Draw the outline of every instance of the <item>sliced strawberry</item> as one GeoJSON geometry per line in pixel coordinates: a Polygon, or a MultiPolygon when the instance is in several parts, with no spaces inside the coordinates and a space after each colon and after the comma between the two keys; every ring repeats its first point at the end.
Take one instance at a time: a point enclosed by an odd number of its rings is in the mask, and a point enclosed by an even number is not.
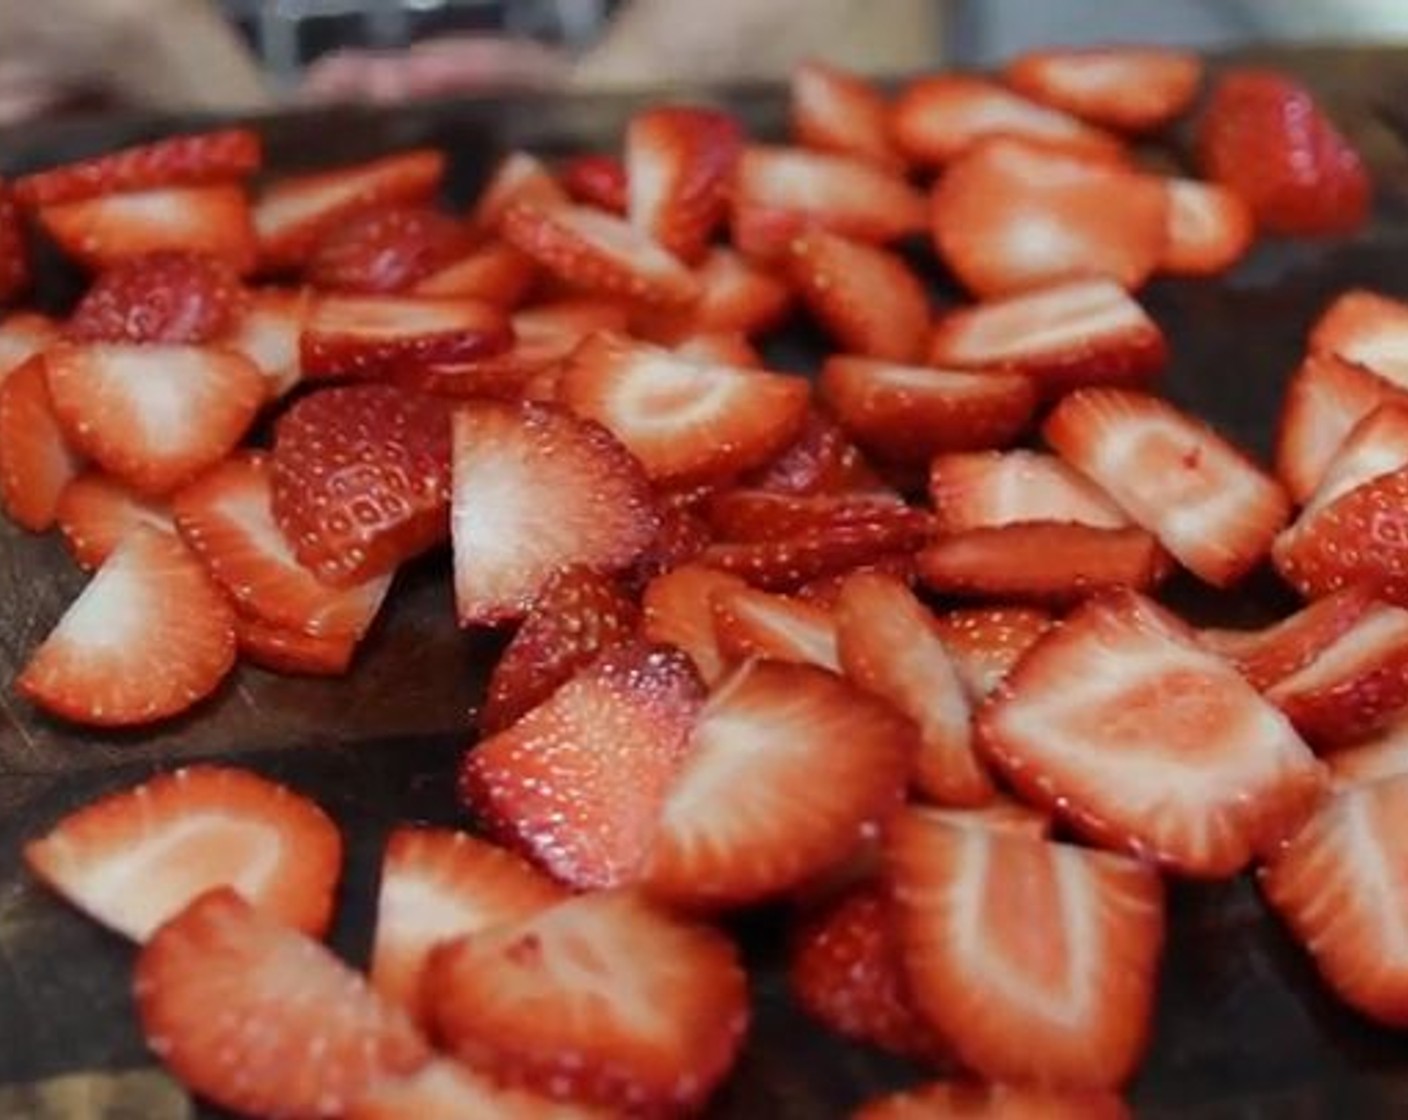
{"type": "Polygon", "coordinates": [[[1048,397],[1082,385],[1142,383],[1161,370],[1167,358],[1167,346],[1160,328],[1120,286],[1104,279],[1073,282],[945,313],[936,326],[928,358],[935,365],[965,369],[1019,372],[1030,376],[1048,397]]]}
{"type": "Polygon", "coordinates": [[[1333,356],[1374,373],[1402,389],[1408,389],[1408,303],[1359,288],[1343,293],[1335,299],[1316,322],[1310,334],[1309,344],[1313,353],[1333,356]]]}
{"type": "Polygon", "coordinates": [[[0,304],[10,301],[27,289],[32,279],[29,247],[19,207],[10,188],[4,181],[0,179],[0,304]]]}
{"type": "Polygon", "coordinates": [[[1199,164],[1206,177],[1240,194],[1250,206],[1260,227],[1268,233],[1298,236],[1334,236],[1353,232],[1367,220],[1372,202],[1372,184],[1361,157],[1307,88],[1286,74],[1268,70],[1234,69],[1223,74],[1213,89],[1200,123],[1198,145],[1199,164]]]}
{"type": "Polygon", "coordinates": [[[524,615],[550,578],[562,568],[579,565],[605,572],[624,570],[652,543],[658,524],[648,483],[637,461],[604,428],[547,405],[517,406],[483,402],[459,410],[454,417],[452,530],[458,615],[462,625],[497,622],[524,615]]]}
{"type": "Polygon", "coordinates": [[[537,276],[537,267],[532,260],[511,245],[497,241],[491,241],[480,245],[428,274],[411,288],[412,294],[429,297],[474,299],[507,308],[517,307],[527,296],[537,276]]]}
{"type": "Polygon", "coordinates": [[[437,1032],[454,1056],[507,1086],[530,1089],[559,1099],[602,1105],[618,1116],[633,1112],[655,1115],[695,1112],[727,1074],[739,1051],[749,1018],[747,980],[733,944],[719,931],[675,917],[632,892],[612,891],[574,898],[527,919],[459,939],[433,953],[428,977],[437,1032]]]}
{"type": "Polygon", "coordinates": [[[357,651],[358,640],[354,634],[336,634],[329,636],[317,636],[267,623],[249,616],[237,615],[235,622],[235,635],[240,658],[267,671],[283,675],[340,677],[348,671],[357,651]]]}
{"type": "Polygon", "coordinates": [[[1103,488],[1128,515],[1155,535],[1169,552],[1203,580],[1220,587],[1233,584],[1263,560],[1290,515],[1289,501],[1281,487],[1209,426],[1157,397],[1119,389],[1089,388],[1066,397],[1047,418],[1042,430],[1046,440],[1064,460],[1103,488]]]}
{"type": "Polygon", "coordinates": [[[678,902],[714,906],[746,904],[781,893],[811,880],[846,857],[857,846],[864,824],[887,815],[899,803],[911,762],[913,728],[892,709],[822,669],[778,662],[754,661],[743,665],[717,688],[699,716],[682,769],[665,798],[642,874],[648,890],[678,902]]]}
{"type": "Polygon", "coordinates": [[[529,1091],[505,1088],[492,1078],[477,1073],[461,1062],[437,1058],[409,1077],[379,1080],[365,1093],[359,1096],[342,1115],[344,1120],[463,1120],[470,1117],[491,1117],[495,1120],[612,1120],[612,1112],[580,1104],[561,1102],[529,1091]]]}
{"type": "Polygon", "coordinates": [[[1366,784],[1403,774],[1408,774],[1408,720],[1400,713],[1385,727],[1365,741],[1345,749],[1337,750],[1326,759],[1335,789],[1347,786],[1366,784]]]}
{"type": "Polygon", "coordinates": [[[736,333],[753,337],[780,324],[791,307],[791,290],[780,278],[752,265],[734,250],[720,246],[710,250],[694,273],[701,288],[700,296],[687,309],[676,311],[655,311],[640,320],[637,333],[665,344],[670,344],[700,333],[736,333]]]}
{"type": "Polygon", "coordinates": [[[983,143],[951,165],[939,182],[932,197],[931,231],[939,256],[961,283],[980,298],[1002,297],[1071,280],[1104,277],[1134,291],[1153,273],[1163,253],[1168,210],[1166,193],[1158,179],[1122,169],[1094,164],[1078,156],[1035,148],[1020,142],[997,138],[983,143]]]}
{"type": "Polygon", "coordinates": [[[1083,524],[1101,528],[1119,528],[1129,525],[1129,519],[1100,489],[1054,456],[1020,449],[1006,452],[991,451],[948,454],[935,457],[929,468],[929,494],[935,510],[938,532],[957,533],[972,529],[1043,520],[1083,524]]]}
{"type": "Polygon", "coordinates": [[[0,505],[13,521],[32,532],[44,532],[54,524],[63,491],[82,470],[82,460],[71,445],[56,415],[47,379],[47,361],[41,352],[23,361],[0,382],[0,505]]]}
{"type": "Polygon", "coordinates": [[[1392,1026],[1408,1025],[1408,962],[1404,948],[1406,894],[1400,870],[1403,864],[1404,821],[1408,819],[1408,775],[1401,774],[1338,790],[1259,874],[1263,893],[1313,959],[1320,974],[1339,997],[1362,1014],[1392,1026]]]}
{"type": "Polygon", "coordinates": [[[793,593],[798,599],[833,611],[845,583],[852,575],[861,574],[885,576],[897,580],[905,586],[912,586],[915,581],[914,553],[910,552],[895,552],[856,566],[850,569],[819,576],[800,585],[793,593]]]}
{"type": "Polygon", "coordinates": [[[845,675],[859,687],[889,703],[912,721],[919,733],[910,782],[919,793],[940,805],[977,806],[991,799],[996,790],[972,748],[970,703],[954,661],[949,655],[933,615],[900,580],[877,574],[856,574],[844,584],[835,609],[836,642],[845,675]]]}
{"type": "Polygon", "coordinates": [[[758,489],[790,494],[813,494],[857,492],[885,492],[857,448],[833,419],[816,409],[811,409],[799,436],[767,464],[746,478],[747,484],[758,489]]]}
{"type": "Polygon", "coordinates": [[[1131,1120],[1132,1114],[1122,1099],[1115,1094],[1095,1091],[1071,1091],[947,1081],[932,1084],[872,1100],[853,1115],[853,1120],[996,1120],[1131,1120]]]}
{"type": "Polygon", "coordinates": [[[505,351],[512,342],[512,328],[505,313],[494,305],[466,299],[399,296],[322,296],[313,301],[300,338],[300,366],[307,377],[374,377],[396,367],[471,360],[505,351]]]}
{"type": "Polygon", "coordinates": [[[1324,787],[1324,772],[1284,716],[1258,695],[1230,664],[1201,647],[1193,633],[1166,611],[1133,592],[1121,592],[1089,601],[1044,637],[1025,656],[978,717],[979,749],[1024,795],[1066,817],[1080,831],[1106,845],[1128,850],[1194,877],[1233,875],[1255,855],[1267,853],[1299,823],[1324,787]]]}
{"type": "Polygon", "coordinates": [[[629,191],[627,171],[623,162],[615,156],[602,153],[590,153],[570,158],[559,168],[558,177],[562,187],[573,201],[593,206],[617,215],[627,215],[629,191]]]}
{"type": "Polygon", "coordinates": [[[516,202],[505,211],[499,226],[504,239],[537,263],[543,270],[585,293],[632,299],[643,304],[674,307],[688,304],[699,296],[699,283],[680,260],[622,219],[590,207],[516,202]]]}
{"type": "Polygon", "coordinates": [[[739,488],[722,492],[708,500],[705,510],[710,523],[721,539],[740,541],[776,540],[814,531],[822,532],[849,526],[881,523],[895,529],[897,550],[922,544],[934,531],[932,515],[928,511],[909,506],[897,498],[878,494],[832,495],[798,495],[760,489],[739,488]]]}
{"type": "Polygon", "coordinates": [[[522,623],[494,667],[487,686],[485,704],[477,722],[483,735],[503,730],[540,703],[607,648],[635,633],[639,611],[618,581],[587,568],[569,566],[550,576],[534,599],[522,623]]]}
{"type": "Polygon", "coordinates": [[[790,125],[793,139],[804,147],[851,156],[891,169],[903,167],[903,160],[890,137],[889,106],[883,94],[860,76],[813,58],[804,60],[792,68],[790,76],[790,125]]]}
{"type": "Polygon", "coordinates": [[[255,206],[254,217],[262,266],[274,272],[302,266],[320,237],[360,213],[383,206],[427,204],[439,190],[447,162],[442,152],[429,149],[412,149],[354,165],[281,179],[265,190],[255,206]]]}
{"type": "Polygon", "coordinates": [[[741,577],[750,584],[767,590],[790,591],[817,579],[889,559],[897,552],[913,551],[915,530],[913,525],[880,519],[803,531],[783,537],[759,541],[714,543],[699,556],[702,562],[741,577]]]}
{"type": "Polygon", "coordinates": [[[986,698],[1002,683],[1021,658],[1050,628],[1054,621],[1048,613],[1037,608],[999,606],[966,608],[945,612],[935,617],[936,630],[972,700],[976,703],[986,698]]]}
{"type": "Polygon", "coordinates": [[[265,380],[253,363],[234,351],[170,344],[61,344],[51,347],[44,357],[53,410],[69,440],[103,469],[148,497],[168,493],[224,458],[243,437],[266,398],[265,380]]]}
{"type": "Polygon", "coordinates": [[[1255,236],[1255,221],[1250,209],[1240,196],[1224,187],[1192,179],[1168,179],[1164,183],[1168,206],[1165,246],[1158,267],[1159,272],[1187,276],[1208,276],[1226,271],[1244,257],[1251,247],[1255,236]]]}
{"type": "Polygon", "coordinates": [[[26,175],[14,183],[15,197],[27,206],[40,207],[82,201],[108,195],[174,187],[211,185],[244,178],[259,170],[263,159],[262,143],[256,132],[242,128],[229,128],[200,133],[168,137],[26,175]]]}
{"type": "Polygon", "coordinates": [[[246,293],[230,264],[217,258],[185,252],[167,251],[126,259],[99,275],[76,307],[64,327],[65,336],[80,342],[135,342],[204,343],[229,334],[243,314],[246,293]]]}
{"type": "MultiPolygon", "coordinates": [[[[1408,400],[1395,400],[1377,406],[1356,423],[1346,436],[1325,469],[1322,479],[1302,509],[1300,519],[1309,520],[1336,499],[1372,479],[1408,466],[1408,400]]],[[[1293,535],[1297,528],[1294,524],[1289,532],[1293,535]]]]}
{"type": "Polygon", "coordinates": [[[688,508],[662,503],[658,510],[658,529],[652,542],[632,567],[627,582],[633,587],[639,589],[659,575],[691,562],[698,558],[713,538],[708,525],[701,517],[688,508]]]}
{"type": "Polygon", "coordinates": [[[403,292],[468,251],[473,243],[469,231],[461,222],[428,206],[387,206],[368,209],[332,226],[315,240],[304,274],[312,285],[329,291],[372,294],[403,292]]]}
{"type": "Polygon", "coordinates": [[[476,200],[469,217],[471,227],[483,234],[497,234],[503,215],[512,204],[519,201],[550,206],[570,202],[569,196],[560,183],[537,157],[525,151],[514,151],[506,155],[495,168],[476,200]]]}
{"type": "Polygon", "coordinates": [[[360,976],[319,943],[255,909],[229,889],[219,889],[205,894],[154,933],[137,960],[134,996],[148,1046],[183,1084],[214,1104],[248,1115],[330,1118],[340,1116],[351,1101],[382,1077],[410,1074],[430,1060],[431,1050],[401,1009],[382,1001],[360,976]]]}
{"type": "Polygon", "coordinates": [[[138,786],[105,796],[62,818],[43,836],[25,843],[23,860],[34,875],[90,917],[140,943],[199,896],[220,886],[232,889],[272,919],[315,936],[323,936],[330,922],[342,858],[342,840],[336,826],[314,802],[247,770],[205,765],[168,771],[138,786]]]}
{"type": "Polygon", "coordinates": [[[1020,55],[1007,64],[1002,75],[1008,84],[1031,99],[1100,126],[1131,133],[1151,132],[1166,126],[1190,107],[1201,81],[1203,65],[1196,54],[1159,47],[1103,46],[1090,48],[1061,48],[1033,51],[1020,55]]]}
{"type": "Polygon", "coordinates": [[[382,862],[370,972],[371,982],[383,997],[404,1007],[421,1025],[429,1027],[430,992],[423,986],[424,974],[431,950],[445,941],[503,924],[524,921],[566,897],[565,890],[515,855],[462,832],[445,829],[399,827],[389,836],[382,862]]]}
{"type": "Polygon", "coordinates": [[[58,338],[58,329],[54,321],[47,316],[33,311],[17,311],[0,318],[0,383],[12,371],[18,368],[26,360],[44,349],[58,338]]]}
{"type": "Polygon", "coordinates": [[[859,357],[836,355],[825,360],[819,393],[845,430],[867,450],[889,461],[924,464],[939,452],[990,448],[1009,444],[1028,426],[1036,406],[1036,392],[1030,379],[1017,374],[960,372],[859,357]]]}
{"type": "MultiPolygon", "coordinates": [[[[801,234],[814,227],[831,228],[815,216],[802,210],[741,201],[734,195],[729,231],[733,246],[748,260],[761,269],[773,269],[784,257],[791,243],[801,234]]],[[[860,236],[854,229],[848,229],[845,235],[855,240],[860,236]]],[[[867,240],[882,240],[867,236],[867,240]]]]}
{"type": "Polygon", "coordinates": [[[698,334],[688,336],[676,342],[671,348],[673,353],[686,360],[706,365],[718,365],[762,369],[763,358],[743,334],[698,334]]]}
{"type": "Polygon", "coordinates": [[[736,663],[756,658],[818,667],[840,673],[835,619],[830,611],[810,603],[744,586],[722,588],[713,592],[710,599],[718,651],[727,662],[736,663]]]}
{"type": "Polygon", "coordinates": [[[930,323],[929,300],[923,284],[898,255],[877,247],[848,239],[821,230],[811,230],[794,241],[789,250],[787,268],[792,284],[811,314],[842,351],[896,362],[919,361],[927,349],[930,323]]]}
{"type": "MultiPolygon", "coordinates": [[[[130,532],[141,525],[172,532],[176,529],[166,506],[144,498],[119,482],[99,472],[88,471],[75,478],[62,489],[55,510],[55,520],[69,550],[79,567],[91,571],[99,567],[130,532]]],[[[4,390],[0,388],[0,418],[3,418],[4,390]]],[[[4,459],[4,443],[0,443],[0,464],[4,459]]]]}
{"type": "Polygon", "coordinates": [[[98,272],[131,257],[166,251],[196,253],[225,260],[237,273],[247,273],[255,264],[256,244],[250,204],[242,186],[222,185],[153,189],[46,206],[37,212],[37,221],[62,251],[86,267],[98,272]]]}
{"type": "Polygon", "coordinates": [[[747,587],[742,580],[719,570],[696,564],[687,564],[657,576],[645,587],[642,598],[642,635],[650,641],[672,646],[687,654],[705,683],[713,687],[725,673],[727,664],[718,644],[712,603],[717,594],[747,587]]]}
{"type": "Polygon", "coordinates": [[[1156,870],[1134,860],[989,828],[957,825],[907,810],[891,821],[886,847],[901,955],[916,1009],[945,1039],[966,1066],[985,1077],[1077,1089],[1115,1088],[1129,1078],[1148,1040],[1163,936],[1164,899],[1156,870]]]}
{"type": "Polygon", "coordinates": [[[138,526],[123,540],[32,655],[16,681],[16,688],[33,703],[72,722],[96,726],[124,726],[150,723],[182,712],[215,690],[234,664],[233,613],[226,600],[185,546],[168,532],[138,526]]]}
{"type": "Polygon", "coordinates": [[[224,345],[243,354],[253,362],[264,375],[269,396],[275,400],[284,396],[302,380],[299,346],[311,304],[310,293],[302,290],[286,290],[264,287],[249,293],[247,305],[232,334],[221,340],[224,345]]]}

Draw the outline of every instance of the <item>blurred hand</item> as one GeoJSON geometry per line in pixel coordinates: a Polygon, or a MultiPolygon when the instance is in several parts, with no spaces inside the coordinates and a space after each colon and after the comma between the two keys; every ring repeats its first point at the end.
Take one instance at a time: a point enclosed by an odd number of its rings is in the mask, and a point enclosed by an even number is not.
{"type": "Polygon", "coordinates": [[[534,42],[487,36],[464,36],[429,40],[403,51],[382,52],[353,50],[336,52],[317,61],[308,70],[300,94],[306,99],[317,101],[361,101],[381,103],[410,99],[492,91],[499,88],[520,89],[550,88],[562,82],[568,66],[560,53],[534,42]]]}

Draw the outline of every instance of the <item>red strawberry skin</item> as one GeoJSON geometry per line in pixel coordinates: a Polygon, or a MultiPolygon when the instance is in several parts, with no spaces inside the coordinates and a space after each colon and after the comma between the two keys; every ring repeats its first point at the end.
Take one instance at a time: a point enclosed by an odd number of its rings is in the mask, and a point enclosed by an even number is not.
{"type": "Polygon", "coordinates": [[[1117,1094],[1107,1092],[1050,1090],[990,1083],[985,1084],[956,1080],[946,1080],[872,1100],[853,1116],[853,1120],[935,1120],[961,1117],[965,1120],[1133,1120],[1129,1108],[1117,1094]]]}
{"type": "Polygon", "coordinates": [[[344,675],[350,667],[357,651],[358,640],[354,634],[311,635],[298,630],[284,628],[244,615],[237,615],[235,622],[235,631],[238,651],[242,660],[273,673],[288,676],[317,676],[336,677],[344,675]]]}
{"type": "Polygon", "coordinates": [[[507,349],[514,338],[508,318],[501,308],[474,300],[407,296],[327,295],[314,300],[299,340],[299,359],[302,371],[308,377],[371,377],[440,362],[470,361],[496,355],[507,349]]]}
{"type": "Polygon", "coordinates": [[[64,490],[83,468],[79,454],[71,448],[56,415],[47,380],[47,362],[41,353],[22,361],[0,381],[0,504],[11,519],[30,532],[43,532],[53,525],[64,490]]]}
{"type": "Polygon", "coordinates": [[[230,333],[245,309],[246,293],[236,273],[224,260],[175,250],[130,258],[101,273],[76,307],[65,326],[65,335],[79,342],[128,342],[205,343],[230,333]]]}
{"type": "Polygon", "coordinates": [[[473,243],[467,228],[457,220],[427,207],[384,207],[359,214],[329,230],[316,244],[305,270],[306,279],[315,286],[332,291],[385,294],[405,290],[468,251],[473,243]]]}
{"type": "Polygon", "coordinates": [[[11,189],[4,181],[0,179],[0,305],[9,302],[28,288],[31,277],[29,251],[19,209],[11,189]]]}
{"type": "Polygon", "coordinates": [[[596,206],[611,213],[625,216],[628,208],[628,180],[625,165],[614,156],[605,154],[586,154],[569,159],[558,171],[562,186],[574,201],[596,206]]]}

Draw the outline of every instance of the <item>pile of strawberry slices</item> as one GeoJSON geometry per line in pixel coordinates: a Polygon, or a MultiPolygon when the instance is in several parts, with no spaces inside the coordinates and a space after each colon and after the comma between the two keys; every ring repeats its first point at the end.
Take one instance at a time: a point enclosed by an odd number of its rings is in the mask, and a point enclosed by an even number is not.
{"type": "Polygon", "coordinates": [[[900,1054],[945,1079],[865,1107],[863,1119],[959,1116],[1120,1117],[1149,1034],[1165,923],[1164,876],[1221,880],[1248,870],[1339,997],[1372,1019],[1408,1027],[1408,887],[1400,874],[1408,789],[1408,305],[1362,290],[1328,306],[1287,389],[1271,466],[1153,391],[1171,340],[1136,299],[1151,277],[1213,275],[1237,263],[1258,234],[1334,237],[1361,227],[1372,195],[1361,159],[1304,87],[1265,70],[1221,74],[1195,118],[1198,179],[1141,170],[1134,142],[1189,115],[1204,83],[1198,60],[1165,50],[1110,49],[1027,55],[994,80],[948,73],[916,80],[891,101],[857,77],[811,62],[792,76],[792,144],[761,144],[716,108],[667,104],[633,116],[621,148],[549,166],[525,151],[505,157],[467,214],[437,205],[445,158],[422,149],[251,189],[261,145],[242,128],[165,140],[19,178],[0,194],[0,290],[26,290],[25,239],[46,236],[92,277],[64,318],[17,310],[0,323],[0,504],[26,530],[58,530],[91,579],[15,682],[33,704],[76,725],[142,726],[197,706],[241,660],[283,673],[345,674],[408,562],[448,546],[459,625],[505,634],[457,790],[480,835],[405,826],[386,845],[368,979],[323,947],[343,865],[339,829],[299,792],[225,766],[173,771],[68,815],[24,852],[38,879],[139,946],[136,1003],[150,1048],[197,1094],[243,1115],[299,1118],[676,1116],[704,1109],[746,1044],[749,981],[720,918],[759,904],[796,908],[789,977],[798,1005],[843,1037],[900,1054]],[[1171,577],[1231,589],[1269,564],[1305,605],[1266,630],[1197,629],[1157,600],[1171,577]],[[814,379],[769,368],[754,344],[803,317],[832,344],[814,379]],[[920,244],[972,301],[936,307],[920,244]]]}

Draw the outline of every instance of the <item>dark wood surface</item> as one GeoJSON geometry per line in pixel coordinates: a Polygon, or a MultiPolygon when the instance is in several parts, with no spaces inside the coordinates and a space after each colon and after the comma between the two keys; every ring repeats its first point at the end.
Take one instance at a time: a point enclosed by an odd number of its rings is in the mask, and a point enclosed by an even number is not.
{"type": "MultiPolygon", "coordinates": [[[[0,1117],[181,1117],[202,1114],[157,1071],[141,1044],[128,993],[132,950],[36,888],[19,867],[19,846],[72,807],[184,760],[217,759],[247,765],[317,797],[345,828],[350,851],[334,945],[352,961],[366,960],[381,839],[396,820],[467,824],[453,805],[450,778],[494,643],[454,629],[446,557],[432,557],[399,576],[393,599],[348,680],[331,682],[287,679],[241,669],[217,698],[189,717],[147,734],[89,735],[51,722],[13,695],[14,674],[84,582],[53,537],[32,537],[0,523],[0,1117]]],[[[1408,1037],[1377,1030],[1335,1005],[1321,990],[1302,956],[1267,915],[1248,880],[1174,888],[1171,930],[1153,1048],[1131,1095],[1140,1117],[1253,1118],[1408,1116],[1408,1037]]],[[[1374,224],[1352,240],[1318,244],[1266,243],[1232,275],[1216,282],[1156,282],[1141,297],[1172,339],[1167,392],[1264,457],[1283,385],[1299,358],[1309,322],[1336,292],[1358,285],[1408,297],[1408,74],[1408,52],[1315,50],[1267,52],[1262,58],[1306,77],[1370,159],[1378,189],[1374,224]]],[[[526,99],[270,118],[263,123],[275,169],[301,168],[429,142],[452,154],[451,196],[468,199],[500,151],[521,145],[552,154],[614,146],[635,99],[526,99]]],[[[918,1080],[915,1070],[830,1039],[789,1007],[780,980],[777,916],[763,913],[739,929],[757,976],[757,1024],[741,1065],[712,1116],[801,1120],[843,1117],[866,1094],[918,1080]]],[[[0,171],[10,173],[186,126],[191,121],[127,118],[0,133],[0,171]]],[[[1255,622],[1285,600],[1264,578],[1230,596],[1175,588],[1180,607],[1208,620],[1255,622]]],[[[780,136],[785,104],[776,89],[711,94],[741,113],[759,136],[780,136]]],[[[814,337],[800,329],[771,343],[768,356],[782,368],[805,369],[818,353],[814,337]]],[[[1167,168],[1184,162],[1177,137],[1149,158],[1167,168]]],[[[46,276],[46,298],[61,302],[67,283],[59,269],[46,276]]]]}

